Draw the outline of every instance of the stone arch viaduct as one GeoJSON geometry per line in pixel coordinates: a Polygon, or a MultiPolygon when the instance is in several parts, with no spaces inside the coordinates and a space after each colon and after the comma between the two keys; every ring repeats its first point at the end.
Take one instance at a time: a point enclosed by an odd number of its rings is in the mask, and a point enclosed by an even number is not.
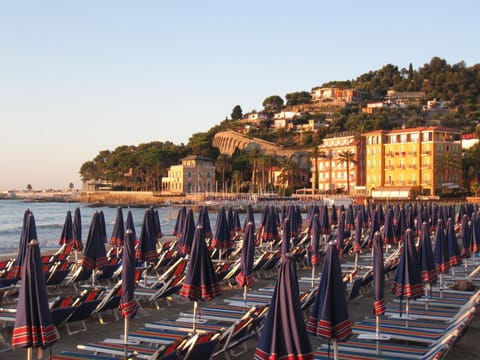
{"type": "Polygon", "coordinates": [[[282,157],[287,157],[296,160],[299,165],[303,168],[309,168],[308,149],[290,149],[281,147],[271,142],[262,139],[249,137],[229,129],[228,131],[223,131],[215,134],[213,141],[213,146],[217,147],[220,151],[220,153],[231,156],[237,148],[242,150],[246,148],[251,144],[255,144],[260,147],[263,152],[267,155],[282,157]]]}

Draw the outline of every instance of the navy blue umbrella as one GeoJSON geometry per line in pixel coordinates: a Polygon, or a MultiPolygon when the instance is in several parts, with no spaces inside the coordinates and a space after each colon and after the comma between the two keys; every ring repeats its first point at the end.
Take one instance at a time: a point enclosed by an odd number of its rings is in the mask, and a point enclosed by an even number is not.
{"type": "Polygon", "coordinates": [[[34,224],[34,219],[33,215],[28,208],[24,213],[20,238],[19,247],[18,253],[13,266],[12,271],[12,276],[15,278],[21,278],[22,273],[22,269],[27,250],[28,243],[33,239],[37,239],[36,226],[32,226],[32,221],[34,224]]]}
{"type": "Polygon", "coordinates": [[[159,214],[157,209],[153,209],[152,207],[151,211],[153,215],[153,221],[155,232],[155,239],[157,243],[163,236],[162,232],[160,219],[159,214]]]}
{"type": "Polygon", "coordinates": [[[72,211],[68,210],[66,216],[59,241],[58,245],[65,245],[70,243],[73,239],[73,226],[71,212],[72,211]]]}
{"type": "Polygon", "coordinates": [[[396,244],[396,240],[394,222],[394,215],[393,210],[389,207],[386,211],[383,230],[383,241],[387,250],[388,250],[388,246],[390,246],[394,244],[396,244]]]}
{"type": "Polygon", "coordinates": [[[249,222],[246,227],[242,246],[241,255],[241,268],[239,274],[235,278],[238,284],[244,288],[244,299],[246,303],[248,289],[254,282],[254,276],[253,267],[255,247],[255,226],[253,222],[249,222]]]}
{"type": "Polygon", "coordinates": [[[409,301],[411,299],[416,299],[423,295],[424,291],[422,282],[420,276],[420,270],[418,260],[418,255],[413,240],[413,230],[409,228],[405,232],[402,252],[400,258],[399,264],[391,287],[392,293],[401,300],[407,299],[406,308],[407,321],[408,321],[409,301]]]}
{"type": "Polygon", "coordinates": [[[243,227],[242,231],[243,230],[244,232],[249,222],[252,222],[254,227],[255,227],[255,223],[254,214],[251,204],[248,204],[244,221],[243,227]]]}
{"type": "Polygon", "coordinates": [[[334,352],[337,353],[337,341],[344,341],[351,335],[352,330],[346,302],[345,291],[338,252],[335,244],[329,244],[326,251],[323,269],[318,291],[307,322],[307,332],[319,338],[329,340],[333,340],[334,346],[334,352]]]}
{"type": "Polygon", "coordinates": [[[422,225],[418,250],[419,258],[420,275],[423,283],[429,284],[437,280],[437,271],[435,265],[435,261],[433,253],[431,238],[431,234],[430,227],[427,221],[424,221],[422,225]]]}
{"type": "MultiPolygon", "coordinates": [[[[218,249],[219,253],[219,260],[221,257],[222,250],[228,249],[231,245],[231,232],[229,228],[226,213],[225,207],[220,207],[218,211],[217,216],[216,223],[214,228],[215,230],[211,242],[211,246],[218,249]]],[[[232,223],[233,221],[233,212],[232,214],[232,223]]]]}
{"type": "Polygon", "coordinates": [[[434,254],[435,264],[438,275],[439,273],[440,291],[440,296],[443,296],[442,289],[443,291],[443,274],[448,273],[450,268],[449,255],[448,250],[448,246],[445,232],[442,219],[438,219],[437,222],[435,235],[434,254]]]}
{"type": "Polygon", "coordinates": [[[373,241],[373,275],[374,289],[373,293],[374,303],[374,312],[377,317],[384,314],[385,310],[384,299],[384,285],[385,283],[384,274],[383,244],[381,236],[381,233],[377,231],[374,236],[373,241]]]}
{"type": "Polygon", "coordinates": [[[315,213],[311,221],[312,225],[311,229],[311,249],[310,260],[312,267],[312,273],[311,278],[312,288],[314,284],[315,270],[316,266],[320,261],[319,240],[320,242],[320,226],[319,213],[315,213]]]}
{"type": "Polygon", "coordinates": [[[277,280],[268,310],[255,352],[254,359],[258,360],[277,359],[302,360],[309,360],[314,358],[309,338],[307,334],[300,304],[299,295],[298,282],[294,258],[290,256],[286,256],[282,260],[279,267],[277,280]]]}
{"type": "Polygon", "coordinates": [[[156,248],[157,241],[156,240],[156,231],[154,221],[154,216],[153,209],[148,208],[145,212],[141,230],[140,236],[138,240],[138,245],[136,251],[136,259],[147,263],[149,262],[153,262],[158,259],[159,255],[156,248]]]}
{"type": "Polygon", "coordinates": [[[125,351],[125,359],[128,359],[128,343],[129,323],[129,319],[133,318],[137,312],[139,307],[137,302],[134,297],[135,287],[135,235],[134,230],[127,228],[125,234],[123,255],[122,262],[122,293],[120,305],[121,314],[124,318],[124,329],[125,351]]]}
{"type": "Polygon", "coordinates": [[[221,294],[221,287],[216,275],[208,250],[205,239],[204,231],[202,226],[197,225],[193,239],[189,262],[187,266],[185,279],[179,294],[193,301],[194,301],[194,314],[193,331],[195,331],[196,310],[198,300],[209,300],[221,294]]]}
{"type": "MultiPolygon", "coordinates": [[[[17,305],[16,317],[12,337],[12,347],[24,347],[28,348],[28,359],[32,359],[32,348],[45,348],[51,345],[58,340],[58,334],[52,320],[48,302],[48,297],[41,260],[40,250],[36,239],[32,239],[29,243],[22,272],[22,278],[17,305]]],[[[34,219],[28,226],[35,226],[34,219]]]]}
{"type": "Polygon", "coordinates": [[[462,261],[461,259],[461,255],[454,227],[454,223],[452,218],[450,217],[447,221],[446,231],[447,245],[449,257],[449,263],[453,272],[455,266],[460,265],[462,261]]]}
{"type": "Polygon", "coordinates": [[[116,216],[110,240],[110,245],[117,247],[117,248],[121,247],[123,244],[125,236],[125,230],[124,223],[123,212],[121,207],[117,207],[116,216]]]}
{"type": "Polygon", "coordinates": [[[345,212],[341,212],[339,217],[338,218],[338,222],[336,240],[336,245],[339,252],[339,256],[343,256],[344,247],[345,229],[345,212]]]}
{"type": "Polygon", "coordinates": [[[207,207],[203,205],[200,209],[197,224],[198,225],[202,226],[203,230],[203,235],[204,233],[205,238],[211,238],[212,236],[212,231],[211,224],[207,207]]]}
{"type": "Polygon", "coordinates": [[[173,235],[179,237],[180,237],[185,219],[187,211],[185,206],[182,206],[178,211],[178,212],[176,220],[173,231],[173,235]]]}
{"type": "Polygon", "coordinates": [[[76,252],[79,251],[83,251],[82,232],[81,213],[79,208],[77,207],[75,210],[74,215],[72,232],[73,238],[73,248],[76,252]]]}
{"type": "Polygon", "coordinates": [[[193,210],[189,209],[186,214],[183,222],[183,226],[180,232],[180,236],[177,243],[177,247],[182,255],[190,255],[191,246],[193,239],[195,231],[195,223],[194,219],[193,210]]]}
{"type": "Polygon", "coordinates": [[[101,228],[101,222],[100,215],[97,211],[93,215],[88,234],[84,253],[81,264],[85,269],[92,270],[92,284],[95,285],[95,269],[99,269],[108,265],[108,258],[107,260],[105,245],[103,241],[103,236],[101,228]]]}
{"type": "Polygon", "coordinates": [[[99,211],[98,216],[99,214],[99,225],[102,241],[105,243],[107,243],[107,239],[106,226],[105,217],[103,211],[99,211]]]}
{"type": "Polygon", "coordinates": [[[289,218],[288,217],[283,221],[282,230],[282,237],[281,250],[281,254],[284,255],[288,254],[290,250],[290,243],[292,234],[291,229],[291,223],[289,218]]]}

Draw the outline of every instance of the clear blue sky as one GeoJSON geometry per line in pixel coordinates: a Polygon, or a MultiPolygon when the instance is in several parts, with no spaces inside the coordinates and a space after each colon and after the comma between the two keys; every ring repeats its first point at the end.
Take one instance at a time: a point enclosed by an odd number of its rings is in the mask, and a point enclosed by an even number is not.
{"type": "Polygon", "coordinates": [[[330,80],[347,80],[390,63],[404,69],[411,63],[416,70],[437,55],[452,65],[464,60],[468,67],[480,62],[478,15],[480,11],[480,2],[476,1],[328,1],[175,1],[107,0],[45,1],[2,1],[0,5],[0,111],[1,127],[0,152],[1,156],[0,189],[25,189],[28,183],[35,189],[63,189],[72,181],[77,189],[81,187],[78,171],[83,163],[93,159],[102,149],[114,150],[117,146],[169,140],[177,144],[186,143],[193,133],[206,131],[230,115],[234,105],[240,105],[244,113],[261,109],[263,100],[270,95],[285,96],[288,92],[307,91],[330,80]]]}

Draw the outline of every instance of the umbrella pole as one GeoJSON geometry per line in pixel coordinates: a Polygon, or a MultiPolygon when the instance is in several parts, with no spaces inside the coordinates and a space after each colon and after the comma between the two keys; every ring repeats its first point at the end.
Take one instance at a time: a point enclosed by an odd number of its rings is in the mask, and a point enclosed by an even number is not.
{"type": "Polygon", "coordinates": [[[314,283],[314,279],[315,269],[315,265],[313,265],[312,268],[311,284],[311,285],[313,289],[314,283]]]}
{"type": "Polygon", "coordinates": [[[379,355],[380,353],[379,341],[381,337],[380,332],[380,316],[378,315],[376,315],[376,354],[379,355]]]}
{"type": "Polygon", "coordinates": [[[194,306],[193,317],[193,321],[192,325],[193,325],[192,331],[195,335],[196,329],[196,320],[197,306],[197,304],[198,306],[197,301],[194,301],[194,306]]]}
{"type": "Polygon", "coordinates": [[[124,353],[125,359],[128,359],[128,334],[129,322],[129,318],[127,315],[124,319],[124,340],[125,344],[124,353]]]}
{"type": "Polygon", "coordinates": [[[358,252],[356,252],[355,255],[354,270],[357,270],[358,264],[358,252]]]}
{"type": "Polygon", "coordinates": [[[336,338],[333,339],[334,356],[334,360],[338,360],[338,344],[336,338]]]}
{"type": "Polygon", "coordinates": [[[246,284],[244,287],[244,305],[246,309],[247,307],[247,297],[248,287],[246,284]]]}
{"type": "Polygon", "coordinates": [[[28,347],[27,350],[27,360],[32,360],[33,358],[33,347],[28,347]]]}
{"type": "Polygon", "coordinates": [[[93,269],[92,272],[92,286],[94,289],[95,285],[95,279],[96,281],[95,277],[95,273],[96,269],[93,269]]]}
{"type": "Polygon", "coordinates": [[[443,274],[441,271],[439,278],[440,279],[439,284],[440,282],[439,286],[440,294],[440,299],[443,299],[443,274]]]}
{"type": "Polygon", "coordinates": [[[408,329],[409,323],[408,325],[409,313],[409,298],[407,298],[406,305],[406,326],[408,329]]]}

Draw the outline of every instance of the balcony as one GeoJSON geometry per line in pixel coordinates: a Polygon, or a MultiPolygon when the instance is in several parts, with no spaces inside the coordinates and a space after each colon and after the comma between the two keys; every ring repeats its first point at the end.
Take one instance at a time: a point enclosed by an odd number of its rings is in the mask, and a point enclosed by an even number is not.
{"type": "Polygon", "coordinates": [[[416,151],[415,151],[408,152],[408,155],[411,156],[416,156],[417,154],[417,152],[416,151]]]}
{"type": "Polygon", "coordinates": [[[431,151],[422,151],[421,154],[421,156],[430,156],[431,155],[431,151]]]}
{"type": "Polygon", "coordinates": [[[431,181],[429,180],[423,180],[421,184],[422,185],[430,185],[431,183],[431,181]]]}
{"type": "Polygon", "coordinates": [[[397,165],[397,167],[395,168],[400,169],[405,169],[405,165],[397,165]]]}
{"type": "Polygon", "coordinates": [[[431,165],[429,164],[423,164],[421,167],[421,169],[430,169],[431,167],[431,165]]]}
{"type": "Polygon", "coordinates": [[[407,166],[409,167],[407,168],[412,169],[416,169],[417,168],[416,164],[411,164],[407,166]]]}
{"type": "Polygon", "coordinates": [[[418,183],[414,180],[409,180],[408,183],[410,185],[415,185],[418,183]]]}
{"type": "Polygon", "coordinates": [[[386,167],[385,165],[385,169],[389,170],[393,170],[395,168],[391,165],[387,165],[386,167]]]}
{"type": "Polygon", "coordinates": [[[393,154],[395,154],[391,151],[387,152],[385,154],[386,157],[393,157],[393,154]]]}

